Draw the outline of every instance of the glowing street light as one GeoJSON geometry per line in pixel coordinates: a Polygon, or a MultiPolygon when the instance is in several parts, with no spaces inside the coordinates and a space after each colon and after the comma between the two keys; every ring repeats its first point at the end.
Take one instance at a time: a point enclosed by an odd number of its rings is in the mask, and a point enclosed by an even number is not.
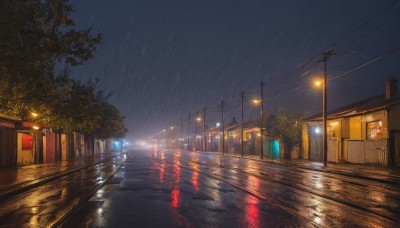
{"type": "Polygon", "coordinates": [[[38,114],[34,112],[31,112],[31,115],[35,118],[39,117],[38,116],[38,114]]]}
{"type": "Polygon", "coordinates": [[[321,87],[323,84],[323,80],[318,80],[314,82],[314,85],[317,87],[321,87]]]}

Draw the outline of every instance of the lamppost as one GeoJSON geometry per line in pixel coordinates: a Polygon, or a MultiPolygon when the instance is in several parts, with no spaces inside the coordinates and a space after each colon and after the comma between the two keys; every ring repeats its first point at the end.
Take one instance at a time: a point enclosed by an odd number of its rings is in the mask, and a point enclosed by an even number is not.
{"type": "Polygon", "coordinates": [[[264,84],[261,80],[260,85],[260,99],[253,99],[253,103],[256,104],[260,104],[260,158],[263,159],[263,125],[263,114],[264,110],[263,101],[264,100],[263,95],[263,90],[264,84]]]}
{"type": "Polygon", "coordinates": [[[317,87],[322,87],[323,97],[323,161],[325,168],[327,165],[327,93],[326,78],[326,74],[324,74],[324,78],[323,80],[315,81],[314,85],[317,87]]]}
{"type": "Polygon", "coordinates": [[[324,76],[323,80],[315,83],[317,86],[322,84],[323,86],[323,145],[324,161],[324,165],[326,168],[327,164],[327,153],[328,149],[327,142],[327,64],[328,58],[336,54],[334,51],[330,50],[322,53],[323,55],[323,59],[319,61],[324,63],[324,76]]]}
{"type": "Polygon", "coordinates": [[[174,122],[170,129],[172,130],[172,140],[171,142],[172,150],[176,149],[175,148],[175,135],[174,128],[175,130],[175,125],[174,122]]]}
{"type": "Polygon", "coordinates": [[[195,120],[195,141],[194,145],[195,151],[199,148],[196,147],[198,146],[197,133],[198,123],[201,122],[201,117],[199,117],[197,116],[195,120]]]}
{"type": "Polygon", "coordinates": [[[260,105],[260,119],[261,117],[260,122],[260,158],[263,159],[263,111],[264,113],[263,106],[263,100],[261,99],[253,99],[253,103],[258,105],[259,103],[260,105]]]}

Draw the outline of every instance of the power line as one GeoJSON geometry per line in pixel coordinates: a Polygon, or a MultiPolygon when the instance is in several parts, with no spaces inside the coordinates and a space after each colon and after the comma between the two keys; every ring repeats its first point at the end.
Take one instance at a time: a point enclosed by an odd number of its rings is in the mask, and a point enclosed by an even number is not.
{"type": "MultiPolygon", "coordinates": [[[[396,48],[387,52],[382,55],[357,66],[357,67],[354,68],[346,72],[326,80],[330,81],[343,77],[353,72],[369,65],[384,58],[394,54],[398,52],[400,52],[400,48],[396,48]]],[[[298,90],[307,86],[309,84],[307,83],[304,84],[297,87],[279,94],[266,98],[265,101],[272,100],[298,90]]]]}

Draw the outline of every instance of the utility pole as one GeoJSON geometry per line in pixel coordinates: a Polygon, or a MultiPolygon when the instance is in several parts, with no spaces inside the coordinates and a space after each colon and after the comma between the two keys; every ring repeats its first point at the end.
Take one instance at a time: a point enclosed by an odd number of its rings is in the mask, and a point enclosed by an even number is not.
{"type": "Polygon", "coordinates": [[[241,143],[241,157],[243,157],[244,152],[244,148],[243,131],[243,126],[244,110],[244,91],[241,91],[241,137],[240,135],[241,143]]]}
{"type": "Polygon", "coordinates": [[[183,135],[183,118],[181,115],[180,133],[180,141],[179,139],[180,143],[180,150],[183,150],[183,137],[182,139],[183,135]]]}
{"type": "Polygon", "coordinates": [[[261,115],[260,126],[260,132],[261,136],[260,134],[261,139],[260,146],[261,150],[260,154],[260,158],[263,159],[263,113],[264,109],[263,105],[264,101],[263,94],[263,88],[264,84],[262,80],[260,83],[261,90],[260,93],[261,110],[260,117],[261,115]]]}
{"type": "Polygon", "coordinates": [[[173,121],[172,123],[172,128],[171,126],[172,130],[172,150],[175,150],[175,125],[173,121]]]}
{"type": "Polygon", "coordinates": [[[221,104],[221,116],[222,122],[221,120],[222,124],[221,122],[222,126],[222,152],[224,155],[225,151],[225,140],[224,125],[224,102],[222,99],[221,104]]]}
{"type": "Polygon", "coordinates": [[[194,141],[195,139],[194,144],[194,151],[198,150],[197,149],[197,135],[198,121],[198,112],[196,112],[195,123],[195,134],[194,141]]]}
{"type": "Polygon", "coordinates": [[[202,138],[203,144],[202,149],[205,151],[207,151],[207,147],[206,134],[206,109],[207,108],[203,107],[203,140],[202,138]]]}
{"type": "Polygon", "coordinates": [[[189,112],[188,126],[187,139],[187,150],[190,151],[190,127],[191,113],[189,112]]]}
{"type": "Polygon", "coordinates": [[[319,61],[324,63],[324,71],[323,90],[323,153],[324,165],[326,168],[327,164],[327,153],[328,149],[327,142],[327,61],[329,57],[336,54],[334,51],[325,51],[327,52],[323,52],[323,59],[319,61]]]}

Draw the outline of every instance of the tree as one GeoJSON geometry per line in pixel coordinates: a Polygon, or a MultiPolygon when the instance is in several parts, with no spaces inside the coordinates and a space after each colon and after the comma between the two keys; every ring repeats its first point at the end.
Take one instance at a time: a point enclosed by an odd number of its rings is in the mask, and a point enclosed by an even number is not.
{"type": "Polygon", "coordinates": [[[73,10],[72,6],[65,0],[1,0],[0,6],[0,113],[28,120],[32,111],[39,113],[38,121],[46,126],[66,133],[77,132],[102,139],[111,137],[122,138],[127,131],[124,125],[124,118],[115,107],[107,102],[108,95],[96,88],[98,80],[93,83],[90,79],[86,84],[68,77],[68,68],[79,65],[94,57],[95,48],[101,42],[101,34],[91,35],[91,28],[84,30],[76,30],[75,25],[69,15],[73,10]],[[55,72],[56,65],[65,69],[59,76],[55,72]]]}
{"type": "Polygon", "coordinates": [[[84,30],[76,30],[74,23],[69,14],[74,10],[67,0],[1,0],[0,5],[0,107],[0,112],[26,119],[32,110],[44,109],[53,101],[55,94],[55,65],[67,67],[80,65],[94,57],[94,52],[101,39],[101,34],[91,35],[91,28],[84,30]]]}
{"type": "Polygon", "coordinates": [[[285,150],[285,158],[290,158],[290,153],[294,146],[299,144],[301,142],[301,138],[302,128],[300,124],[302,117],[301,113],[291,112],[288,111],[284,108],[278,108],[276,115],[272,115],[268,116],[266,122],[266,126],[267,134],[273,138],[282,140],[285,150]]]}

